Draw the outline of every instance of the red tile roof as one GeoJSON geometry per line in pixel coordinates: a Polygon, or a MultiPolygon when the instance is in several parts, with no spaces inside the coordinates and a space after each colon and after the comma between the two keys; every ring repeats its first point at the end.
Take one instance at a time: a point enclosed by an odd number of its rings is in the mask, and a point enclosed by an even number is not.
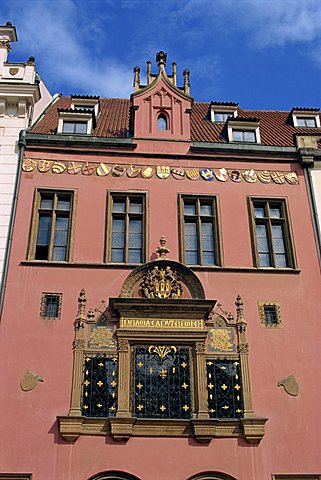
{"type": "MultiPolygon", "coordinates": [[[[294,134],[321,134],[321,128],[302,128],[294,127],[291,123],[291,112],[281,111],[246,110],[237,107],[237,113],[238,117],[247,118],[260,118],[260,136],[262,145],[291,147],[295,145],[295,138],[294,134]]],[[[129,136],[130,114],[130,99],[114,99],[102,98],[100,101],[100,113],[97,121],[97,125],[91,135],[101,137],[116,137],[125,138],[129,136]]],[[[192,107],[191,120],[191,141],[196,142],[227,143],[227,140],[223,123],[212,123],[210,120],[210,103],[200,102],[195,102],[192,107]]],[[[71,97],[62,97],[49,107],[47,111],[37,124],[32,129],[32,133],[55,134],[57,130],[59,114],[57,109],[67,109],[71,107],[71,97]]]]}

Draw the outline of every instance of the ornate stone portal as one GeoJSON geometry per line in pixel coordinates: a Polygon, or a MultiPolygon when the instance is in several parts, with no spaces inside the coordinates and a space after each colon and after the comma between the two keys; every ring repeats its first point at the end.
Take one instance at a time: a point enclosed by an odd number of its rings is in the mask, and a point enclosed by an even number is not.
{"type": "Polygon", "coordinates": [[[248,442],[259,442],[263,435],[266,419],[255,417],[252,407],[248,363],[247,324],[244,317],[242,299],[238,296],[236,302],[236,321],[233,315],[223,311],[215,300],[205,300],[202,286],[194,273],[184,265],[166,258],[167,250],[164,241],[159,248],[160,259],[136,268],[125,280],[120,297],[110,299],[108,308],[85,311],[86,299],[84,291],[80,294],[78,312],[75,324],[73,382],[70,415],[58,417],[63,438],[73,442],[80,435],[110,435],[119,440],[126,440],[132,436],[194,436],[198,441],[207,442],[214,437],[245,437],[248,442]]]}

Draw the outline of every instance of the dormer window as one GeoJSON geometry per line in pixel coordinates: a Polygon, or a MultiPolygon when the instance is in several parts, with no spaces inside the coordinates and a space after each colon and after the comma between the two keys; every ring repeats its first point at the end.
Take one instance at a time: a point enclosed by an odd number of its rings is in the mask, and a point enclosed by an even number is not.
{"type": "Polygon", "coordinates": [[[316,118],[314,117],[297,117],[297,126],[302,127],[317,127],[316,122],[316,118]]]}
{"type": "Polygon", "coordinates": [[[234,112],[218,112],[214,111],[213,113],[214,119],[213,121],[219,123],[225,123],[228,118],[230,117],[234,117],[234,112]]]}
{"type": "Polygon", "coordinates": [[[86,110],[62,109],[58,110],[59,115],[59,119],[57,133],[63,133],[72,135],[74,134],[78,135],[82,135],[91,134],[96,125],[95,120],[95,116],[94,111],[86,110]]]}
{"type": "Polygon", "coordinates": [[[238,103],[230,102],[211,102],[211,121],[215,123],[224,123],[231,117],[233,118],[237,116],[237,111],[238,103]]]}
{"type": "Polygon", "coordinates": [[[160,130],[168,130],[168,124],[167,117],[162,113],[158,115],[157,120],[157,129],[160,130]]]}
{"type": "Polygon", "coordinates": [[[232,129],[232,137],[234,142],[249,142],[256,143],[256,139],[255,130],[237,130],[232,129]]]}
{"type": "Polygon", "coordinates": [[[87,132],[88,122],[80,121],[82,122],[72,121],[63,121],[63,126],[62,133],[79,134],[87,134],[87,132]]]}
{"type": "Polygon", "coordinates": [[[240,143],[260,143],[259,118],[251,118],[235,117],[227,120],[227,130],[228,138],[229,142],[240,143]]]}
{"type": "Polygon", "coordinates": [[[292,118],[294,127],[307,128],[320,128],[320,124],[319,109],[315,108],[297,108],[292,108],[291,114],[292,112],[292,118]]]}

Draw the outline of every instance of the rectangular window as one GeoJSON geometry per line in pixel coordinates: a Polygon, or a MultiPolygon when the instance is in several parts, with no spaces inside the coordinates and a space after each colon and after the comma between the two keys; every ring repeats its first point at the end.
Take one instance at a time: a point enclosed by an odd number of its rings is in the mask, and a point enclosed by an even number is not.
{"type": "Polygon", "coordinates": [[[215,110],[214,115],[214,121],[217,122],[224,122],[224,124],[229,117],[234,117],[234,112],[216,112],[215,110]]]}
{"type": "Polygon", "coordinates": [[[42,294],[41,303],[41,311],[40,313],[42,318],[51,319],[59,319],[60,317],[61,308],[62,294],[60,293],[44,293],[42,294]]]}
{"type": "Polygon", "coordinates": [[[316,118],[314,117],[297,117],[297,126],[300,127],[313,127],[311,128],[317,127],[316,120],[316,118]]]}
{"type": "Polygon", "coordinates": [[[274,199],[269,200],[255,199],[250,199],[251,218],[256,262],[257,267],[295,268],[294,254],[291,239],[290,230],[285,201],[274,199]]]}
{"type": "Polygon", "coordinates": [[[233,141],[238,142],[252,143],[256,143],[256,135],[254,130],[234,130],[233,128],[232,133],[232,135],[233,141]]]}
{"type": "Polygon", "coordinates": [[[107,243],[108,244],[106,261],[114,263],[142,263],[146,261],[146,225],[146,200],[145,195],[133,193],[123,195],[123,194],[109,192],[108,199],[107,243]]]}
{"type": "Polygon", "coordinates": [[[208,266],[221,264],[220,255],[218,225],[217,202],[215,197],[202,197],[184,196],[180,198],[181,229],[182,228],[181,244],[182,262],[191,265],[201,265],[208,266]]]}
{"type": "Polygon", "coordinates": [[[88,123],[86,122],[65,121],[64,121],[63,124],[63,133],[78,134],[86,134],[87,132],[87,127],[88,123]]]}
{"type": "Polygon", "coordinates": [[[70,238],[72,214],[74,194],[70,192],[37,191],[35,205],[28,259],[55,261],[68,261],[70,254],[70,238]]]}

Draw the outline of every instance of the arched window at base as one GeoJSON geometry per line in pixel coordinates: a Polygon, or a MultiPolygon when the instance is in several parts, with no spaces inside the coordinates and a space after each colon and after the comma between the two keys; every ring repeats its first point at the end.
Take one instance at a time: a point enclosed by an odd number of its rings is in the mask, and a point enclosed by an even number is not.
{"type": "Polygon", "coordinates": [[[230,476],[230,475],[217,472],[206,472],[194,475],[187,480],[238,480],[234,477],[230,476]]]}
{"type": "Polygon", "coordinates": [[[110,471],[112,472],[107,472],[101,473],[90,478],[89,480],[141,480],[137,477],[126,473],[114,471],[110,471]]]}

